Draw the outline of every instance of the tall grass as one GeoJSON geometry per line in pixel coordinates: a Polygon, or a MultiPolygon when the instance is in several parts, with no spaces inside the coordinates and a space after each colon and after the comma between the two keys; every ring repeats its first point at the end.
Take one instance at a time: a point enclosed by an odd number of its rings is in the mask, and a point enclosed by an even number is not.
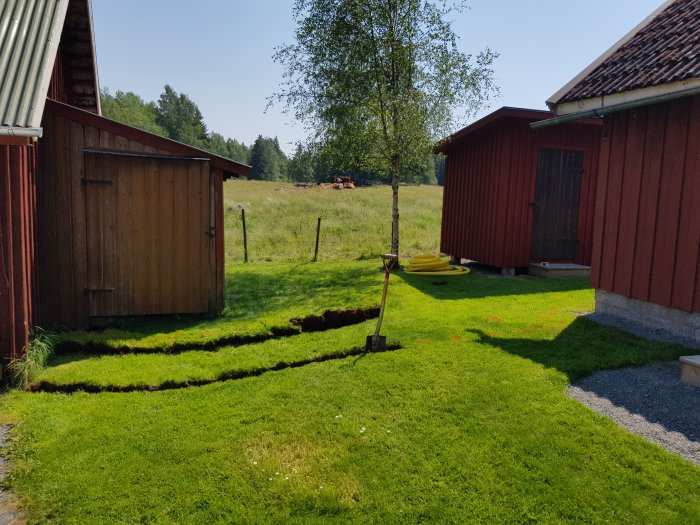
{"type": "MultiPolygon", "coordinates": [[[[391,238],[391,189],[387,186],[360,188],[353,190],[323,190],[318,188],[296,189],[291,184],[232,180],[225,183],[224,193],[226,264],[239,263],[243,260],[243,237],[241,219],[241,207],[245,207],[250,261],[311,261],[314,253],[317,218],[322,218],[319,261],[376,258],[389,251],[391,238]]],[[[439,249],[442,196],[442,188],[437,186],[406,186],[399,189],[401,255],[408,255],[427,252],[436,253],[439,249]]]]}
{"type": "Polygon", "coordinates": [[[18,358],[11,361],[9,366],[13,384],[19,387],[23,387],[29,384],[44,367],[49,359],[53,354],[57,336],[54,334],[37,327],[32,330],[28,346],[25,354],[18,358]]]}

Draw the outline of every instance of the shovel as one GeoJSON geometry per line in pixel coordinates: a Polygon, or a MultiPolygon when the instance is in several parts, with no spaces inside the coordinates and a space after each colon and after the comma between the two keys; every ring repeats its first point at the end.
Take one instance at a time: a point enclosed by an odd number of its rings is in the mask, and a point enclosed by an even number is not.
{"type": "Polygon", "coordinates": [[[390,274],[397,262],[397,255],[391,254],[384,254],[382,257],[385,274],[384,284],[379,315],[376,329],[374,335],[367,336],[365,350],[367,352],[376,352],[386,350],[386,337],[379,335],[383,318],[390,274]]]}

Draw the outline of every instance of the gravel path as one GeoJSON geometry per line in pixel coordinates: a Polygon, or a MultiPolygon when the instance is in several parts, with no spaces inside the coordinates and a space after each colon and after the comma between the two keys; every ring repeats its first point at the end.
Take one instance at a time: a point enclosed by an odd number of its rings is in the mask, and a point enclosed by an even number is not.
{"type": "MultiPolygon", "coordinates": [[[[13,525],[19,521],[15,511],[15,507],[12,503],[9,491],[5,490],[0,487],[0,525],[13,525]]],[[[8,425],[0,425],[0,455],[7,446],[7,436],[11,427],[8,425]]],[[[4,481],[9,471],[9,462],[5,456],[1,455],[0,456],[0,484],[4,481]]]]}
{"type": "Polygon", "coordinates": [[[700,389],[683,384],[680,380],[680,362],[674,362],[647,366],[598,372],[570,386],[568,390],[570,397],[578,400],[597,412],[610,418],[623,427],[700,466],[700,389]]]}

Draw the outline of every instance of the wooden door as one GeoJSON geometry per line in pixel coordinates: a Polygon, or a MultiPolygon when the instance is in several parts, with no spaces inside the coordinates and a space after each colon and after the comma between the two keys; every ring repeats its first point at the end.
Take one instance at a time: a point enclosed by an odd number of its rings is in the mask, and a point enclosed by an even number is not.
{"type": "Polygon", "coordinates": [[[549,149],[540,149],[538,155],[537,176],[534,202],[530,203],[533,209],[533,224],[531,254],[531,261],[575,261],[578,238],[578,224],[580,189],[583,170],[583,152],[579,150],[549,149]]]}
{"type": "Polygon", "coordinates": [[[209,162],[201,160],[85,151],[86,220],[88,281],[85,292],[88,297],[90,318],[209,312],[211,308],[212,283],[215,279],[213,209],[209,162]]]}

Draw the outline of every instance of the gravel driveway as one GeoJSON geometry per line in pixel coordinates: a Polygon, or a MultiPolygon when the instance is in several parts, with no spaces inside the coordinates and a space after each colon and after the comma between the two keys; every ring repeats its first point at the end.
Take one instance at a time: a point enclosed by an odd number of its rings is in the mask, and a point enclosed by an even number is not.
{"type": "Polygon", "coordinates": [[[700,466],[700,389],[683,384],[680,380],[680,362],[660,364],[598,372],[570,386],[568,390],[569,396],[578,400],[597,412],[610,418],[623,427],[700,466]]]}

